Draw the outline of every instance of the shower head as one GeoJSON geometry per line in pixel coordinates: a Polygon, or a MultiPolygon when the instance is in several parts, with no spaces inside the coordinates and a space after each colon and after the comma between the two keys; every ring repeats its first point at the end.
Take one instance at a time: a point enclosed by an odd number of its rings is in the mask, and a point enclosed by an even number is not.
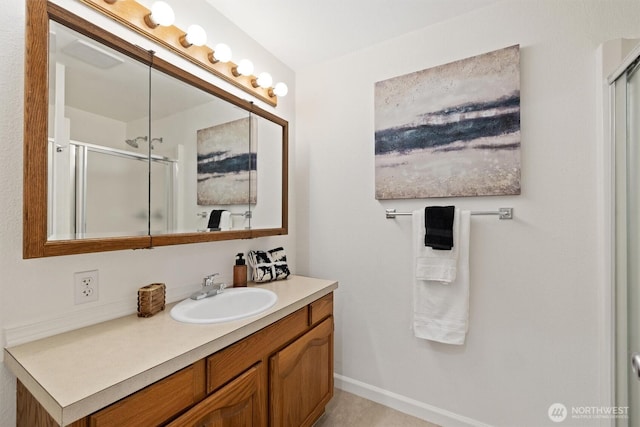
{"type": "Polygon", "coordinates": [[[126,139],[125,142],[130,146],[134,148],[138,148],[139,146],[136,139],[126,139]]]}
{"type": "Polygon", "coordinates": [[[138,140],[147,141],[147,136],[140,136],[133,139],[127,139],[125,140],[126,144],[134,148],[139,148],[139,145],[138,140]]]}

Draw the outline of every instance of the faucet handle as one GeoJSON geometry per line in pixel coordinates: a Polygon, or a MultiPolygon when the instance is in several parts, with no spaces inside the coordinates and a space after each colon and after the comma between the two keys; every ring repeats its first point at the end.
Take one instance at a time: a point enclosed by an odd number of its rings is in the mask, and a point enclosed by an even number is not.
{"type": "Polygon", "coordinates": [[[213,285],[213,278],[218,275],[220,274],[218,273],[214,273],[210,275],[205,277],[203,280],[203,285],[202,283],[203,288],[209,286],[213,285]]]}

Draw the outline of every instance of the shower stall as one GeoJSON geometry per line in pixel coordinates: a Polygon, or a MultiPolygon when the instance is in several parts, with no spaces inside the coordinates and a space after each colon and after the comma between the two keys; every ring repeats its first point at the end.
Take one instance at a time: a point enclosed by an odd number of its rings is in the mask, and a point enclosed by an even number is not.
{"type": "MultiPolygon", "coordinates": [[[[180,161],[161,156],[124,150],[72,140],[65,146],[57,145],[49,139],[49,189],[49,239],[60,239],[144,235],[174,229],[176,224],[176,209],[174,197],[180,161]]],[[[163,142],[159,138],[151,141],[163,142]]]]}

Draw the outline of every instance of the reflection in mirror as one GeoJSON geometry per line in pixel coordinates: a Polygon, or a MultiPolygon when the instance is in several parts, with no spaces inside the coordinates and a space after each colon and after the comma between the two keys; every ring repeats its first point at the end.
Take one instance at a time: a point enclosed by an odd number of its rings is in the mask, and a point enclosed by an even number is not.
{"type": "Polygon", "coordinates": [[[252,163],[250,147],[250,127],[249,112],[233,105],[209,93],[153,69],[151,75],[151,138],[162,143],[153,145],[152,153],[167,159],[169,167],[164,169],[153,167],[151,189],[152,235],[196,232],[242,230],[249,228],[249,206],[255,191],[250,184],[252,163]]]}
{"type": "Polygon", "coordinates": [[[252,113],[252,144],[251,148],[256,165],[251,172],[255,177],[256,189],[251,210],[251,229],[258,229],[279,228],[282,223],[282,204],[281,191],[283,180],[282,169],[283,171],[283,133],[282,126],[252,113]]]}
{"type": "Polygon", "coordinates": [[[148,90],[149,66],[94,41],[54,21],[50,21],[49,45],[48,184],[48,240],[124,236],[147,235],[149,230],[148,201],[148,181],[149,171],[148,152],[133,147],[148,147],[148,126],[140,127],[139,123],[148,122],[148,90]]]}

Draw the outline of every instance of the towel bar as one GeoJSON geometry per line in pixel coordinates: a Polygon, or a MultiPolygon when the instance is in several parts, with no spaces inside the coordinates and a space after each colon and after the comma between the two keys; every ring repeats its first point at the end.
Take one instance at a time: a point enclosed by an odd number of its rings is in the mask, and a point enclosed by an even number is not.
{"type": "MultiPolygon", "coordinates": [[[[513,219],[513,208],[499,208],[499,211],[471,211],[471,215],[495,215],[499,216],[499,219],[513,219]]],[[[386,209],[386,219],[393,219],[397,216],[409,216],[413,214],[410,212],[396,212],[396,209],[386,209]]]]}
{"type": "MultiPolygon", "coordinates": [[[[246,218],[252,218],[252,212],[250,211],[246,211],[242,213],[230,213],[230,215],[235,216],[242,216],[246,218]]],[[[206,211],[196,213],[196,215],[203,218],[207,218],[208,217],[210,213],[206,211]]]]}

